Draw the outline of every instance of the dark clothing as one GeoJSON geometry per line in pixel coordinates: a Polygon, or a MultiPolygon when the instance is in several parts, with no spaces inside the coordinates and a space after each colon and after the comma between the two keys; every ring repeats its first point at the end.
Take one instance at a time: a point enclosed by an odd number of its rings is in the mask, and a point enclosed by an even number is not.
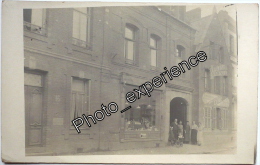
{"type": "Polygon", "coordinates": [[[191,132],[191,143],[193,144],[197,144],[197,130],[196,129],[192,129],[191,132]]]}
{"type": "Polygon", "coordinates": [[[178,139],[178,132],[179,128],[177,123],[172,122],[171,126],[173,127],[173,131],[172,129],[174,137],[176,139],[178,139]]]}
{"type": "Polygon", "coordinates": [[[169,137],[168,141],[171,142],[175,140],[174,137],[173,131],[170,129],[169,132],[169,137]]]}
{"type": "Polygon", "coordinates": [[[184,142],[185,142],[189,143],[190,141],[190,135],[191,137],[190,132],[190,125],[186,125],[184,135],[184,142]]]}

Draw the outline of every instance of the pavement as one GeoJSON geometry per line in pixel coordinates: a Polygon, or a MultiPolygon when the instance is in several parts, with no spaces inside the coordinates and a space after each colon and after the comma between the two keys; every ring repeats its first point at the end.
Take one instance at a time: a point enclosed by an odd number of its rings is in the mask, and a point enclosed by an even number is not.
{"type": "Polygon", "coordinates": [[[129,150],[111,151],[101,151],[85,153],[81,153],[80,155],[132,155],[151,154],[235,154],[236,152],[236,145],[234,144],[214,144],[198,146],[198,145],[185,144],[181,147],[171,146],[161,147],[151,148],[133,149],[129,150]]]}

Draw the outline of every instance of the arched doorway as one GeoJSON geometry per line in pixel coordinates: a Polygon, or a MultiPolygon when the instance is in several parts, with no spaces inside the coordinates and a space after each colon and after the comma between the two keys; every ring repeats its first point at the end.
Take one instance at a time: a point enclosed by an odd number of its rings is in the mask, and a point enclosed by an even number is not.
{"type": "Polygon", "coordinates": [[[173,119],[177,119],[179,124],[179,121],[183,121],[182,122],[185,126],[187,119],[187,105],[188,105],[186,100],[180,97],[175,97],[177,98],[172,99],[170,103],[170,124],[175,120],[173,119]]]}

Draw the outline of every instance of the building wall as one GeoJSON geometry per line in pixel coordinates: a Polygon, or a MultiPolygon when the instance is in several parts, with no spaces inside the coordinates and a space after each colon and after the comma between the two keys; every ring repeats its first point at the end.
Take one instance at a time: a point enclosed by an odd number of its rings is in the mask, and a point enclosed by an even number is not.
{"type": "MultiPolygon", "coordinates": [[[[137,148],[165,146],[168,142],[170,119],[170,101],[177,97],[185,100],[187,104],[187,121],[203,121],[203,106],[202,97],[205,91],[203,81],[204,69],[219,63],[213,60],[209,60],[205,63],[201,63],[196,67],[184,73],[179,77],[169,81],[150,95],[156,99],[156,129],[151,131],[137,130],[126,130],[126,113],[120,113],[119,111],[127,107],[125,95],[129,90],[136,88],[145,82],[151,81],[153,77],[158,76],[164,71],[164,67],[170,68],[177,65],[182,60],[187,60],[189,56],[195,55],[194,39],[196,31],[182,20],[172,17],[166,9],[154,7],[101,7],[92,9],[91,20],[91,31],[90,35],[91,41],[86,48],[72,44],[73,9],[46,9],[46,27],[47,35],[24,29],[25,72],[34,72],[42,74],[44,78],[43,95],[43,109],[42,113],[43,121],[43,146],[26,147],[26,153],[31,154],[39,153],[48,155],[73,154],[84,152],[100,150],[117,150],[137,148]],[[72,95],[72,77],[80,78],[90,82],[89,101],[88,115],[94,115],[95,111],[101,109],[101,104],[108,105],[111,101],[118,104],[118,112],[112,114],[96,124],[91,123],[91,128],[87,127],[85,122],[79,135],[71,125],[72,95]],[[134,64],[127,62],[124,56],[125,28],[126,24],[132,24],[137,28],[136,35],[136,50],[134,64]],[[150,37],[152,33],[160,37],[158,51],[158,66],[154,68],[150,66],[150,37]],[[178,44],[185,48],[185,54],[181,57],[177,57],[176,49],[178,44]]],[[[225,41],[222,37],[221,28],[218,21],[213,21],[206,35],[203,45],[203,51],[207,52],[207,48],[210,39],[223,46],[227,52],[225,41]]],[[[205,138],[212,138],[218,134],[222,137],[225,133],[211,131],[205,134],[205,138]]],[[[229,66],[229,58],[225,56],[224,65],[229,66]]],[[[140,101],[147,99],[147,95],[142,97],[140,101]]],[[[231,93],[227,96],[231,100],[231,93]]],[[[231,73],[227,72],[229,77],[231,73]]],[[[134,106],[132,110],[136,110],[134,106]]]]}
{"type": "MultiPolygon", "coordinates": [[[[198,120],[205,126],[206,125],[205,120],[206,120],[205,116],[209,115],[209,111],[205,112],[205,108],[211,108],[210,112],[211,118],[210,122],[211,124],[210,128],[204,128],[204,144],[211,143],[217,143],[232,142],[235,138],[235,134],[231,132],[233,119],[234,119],[234,110],[232,107],[232,93],[233,91],[231,82],[232,80],[232,68],[231,61],[229,57],[229,52],[228,45],[226,42],[226,37],[221,26],[221,23],[217,15],[218,14],[213,14],[212,20],[208,28],[203,42],[200,46],[204,51],[208,53],[208,58],[206,62],[198,66],[197,71],[197,78],[199,81],[197,91],[193,92],[198,94],[199,98],[195,100],[196,108],[199,108],[199,116],[198,120]],[[226,85],[226,89],[228,90],[227,94],[219,93],[218,95],[215,91],[214,86],[215,86],[214,82],[215,76],[210,79],[210,84],[211,88],[209,92],[205,88],[205,69],[208,69],[211,73],[215,71],[211,70],[219,66],[224,66],[226,73],[219,76],[221,77],[225,76],[228,80],[226,85]],[[221,124],[221,129],[214,127],[212,121],[215,120],[220,120],[216,118],[214,119],[212,118],[213,114],[212,110],[220,107],[221,111],[226,108],[227,112],[226,116],[227,124],[226,128],[223,128],[223,124],[221,124]],[[224,57],[223,61],[221,62],[217,59],[218,60],[211,59],[212,53],[210,49],[210,42],[214,42],[214,43],[218,48],[221,47],[223,48],[224,57]]],[[[223,54],[219,54],[218,49],[216,49],[215,52],[216,55],[223,55],[223,54]]],[[[221,122],[225,119],[222,115],[221,122]]],[[[222,88],[223,84],[220,84],[221,89],[222,88]]]]}

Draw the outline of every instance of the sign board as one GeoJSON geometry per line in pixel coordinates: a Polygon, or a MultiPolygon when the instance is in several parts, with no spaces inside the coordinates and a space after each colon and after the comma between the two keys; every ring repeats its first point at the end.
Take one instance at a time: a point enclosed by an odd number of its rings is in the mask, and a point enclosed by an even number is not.
{"type": "Polygon", "coordinates": [[[211,79],[214,79],[215,76],[227,76],[227,66],[222,64],[223,65],[211,66],[210,70],[211,72],[211,79]]]}

